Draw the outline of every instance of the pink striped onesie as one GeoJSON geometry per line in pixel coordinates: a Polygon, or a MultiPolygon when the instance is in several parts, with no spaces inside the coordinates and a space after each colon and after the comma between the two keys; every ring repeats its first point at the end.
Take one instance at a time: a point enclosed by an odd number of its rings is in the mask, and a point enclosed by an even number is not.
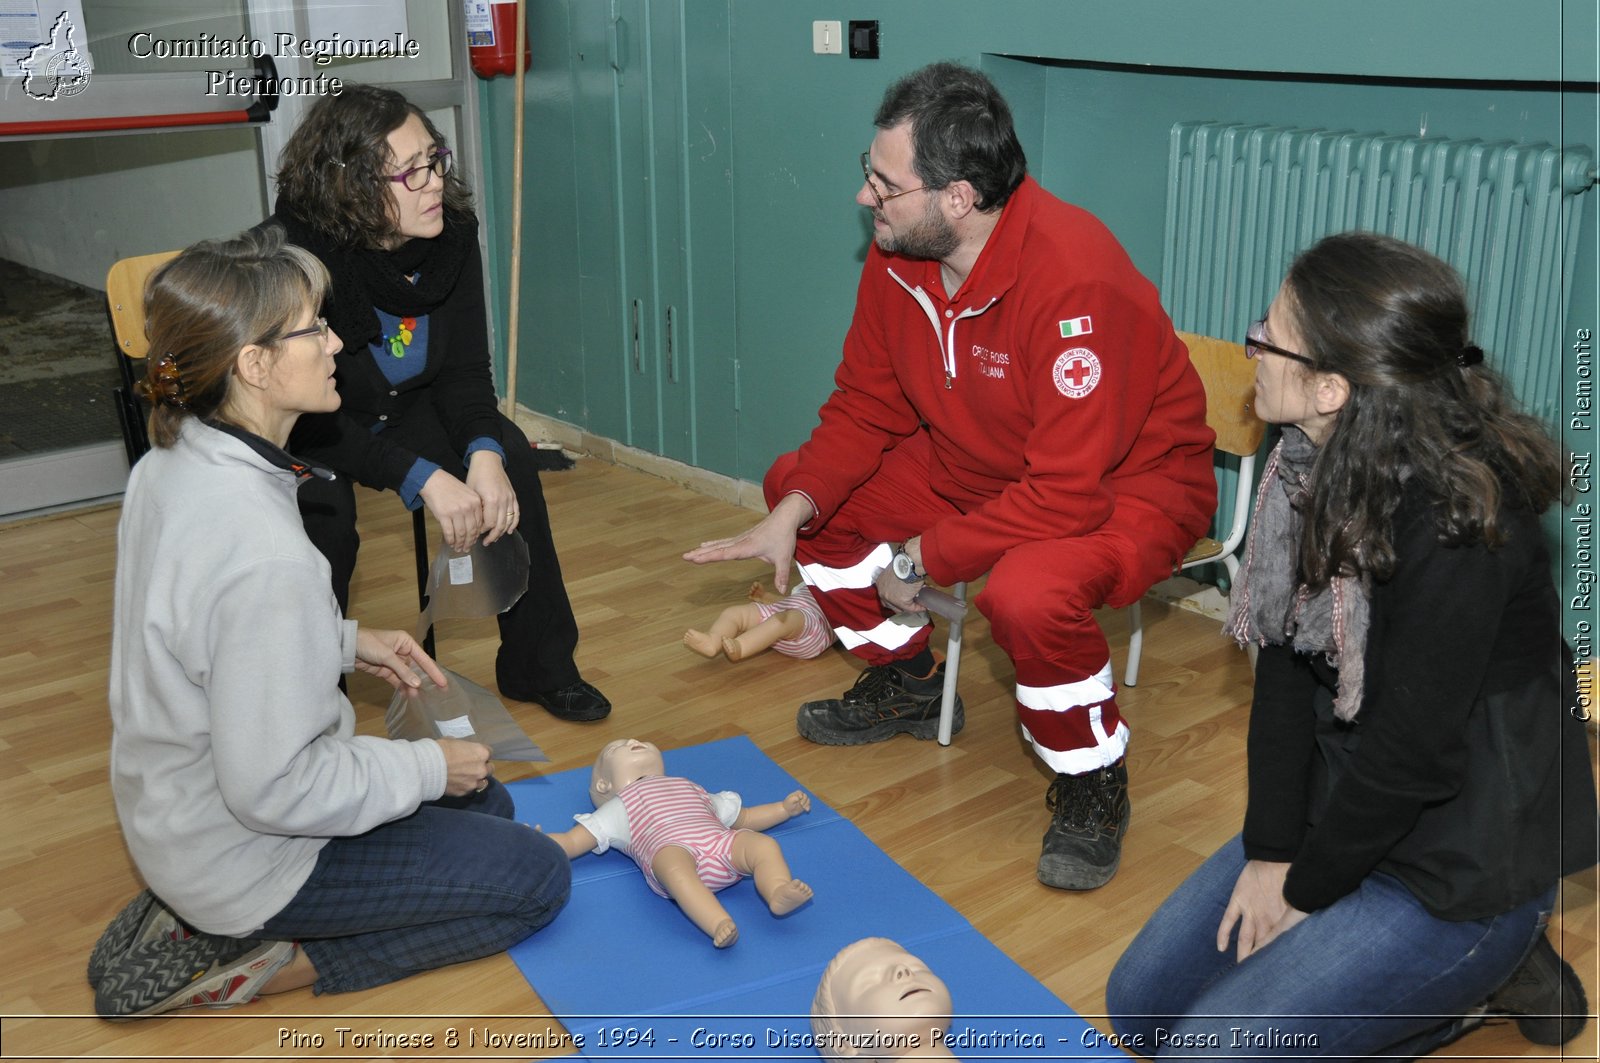
{"type": "Polygon", "coordinates": [[[694,857],[698,876],[707,887],[716,892],[738,881],[744,875],[732,862],[732,845],[738,832],[719,818],[706,791],[691,780],[670,776],[646,776],[623,788],[617,795],[627,814],[630,839],[626,849],[643,872],[650,889],[662,897],[668,896],[651,870],[656,853],[670,844],[684,848],[694,857]]]}
{"type": "Polygon", "coordinates": [[[830,647],[835,640],[834,632],[808,588],[802,583],[788,596],[774,603],[756,602],[763,621],[784,610],[794,610],[802,613],[803,625],[801,633],[797,637],[776,641],[771,648],[796,659],[809,659],[818,656],[830,647]]]}

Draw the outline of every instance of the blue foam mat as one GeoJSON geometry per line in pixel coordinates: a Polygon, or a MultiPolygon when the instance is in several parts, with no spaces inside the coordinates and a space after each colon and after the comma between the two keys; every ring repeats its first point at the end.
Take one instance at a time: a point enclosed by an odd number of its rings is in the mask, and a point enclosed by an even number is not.
{"type": "MultiPolygon", "coordinates": [[[[816,899],[782,919],[772,917],[748,878],[718,893],[740,930],[739,941],[721,951],[672,904],[651,892],[634,862],[622,853],[589,854],[574,861],[572,899],[554,923],[512,949],[511,956],[553,1014],[579,1040],[585,1058],[818,1059],[809,1037],[809,1008],[820,974],[839,948],[864,936],[893,938],[929,965],[949,986],[958,1015],[951,1025],[952,1049],[962,1059],[1111,1058],[1095,1030],[847,821],[812,795],[812,811],[767,832],[779,839],[793,874],[813,887],[816,899]]],[[[749,805],[777,801],[801,786],[745,737],[664,751],[667,772],[693,779],[709,790],[736,790],[749,805]]],[[[556,831],[572,826],[574,813],[590,811],[587,767],[509,784],[520,820],[556,831]]]]}

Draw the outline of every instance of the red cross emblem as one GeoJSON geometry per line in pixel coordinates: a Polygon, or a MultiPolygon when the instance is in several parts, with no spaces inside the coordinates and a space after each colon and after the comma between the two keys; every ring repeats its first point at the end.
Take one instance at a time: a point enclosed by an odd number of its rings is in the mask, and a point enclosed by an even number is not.
{"type": "Polygon", "coordinates": [[[1102,370],[1099,360],[1092,350],[1080,347],[1067,350],[1058,356],[1053,366],[1053,380],[1061,394],[1070,398],[1083,398],[1092,392],[1100,380],[1102,370]]]}

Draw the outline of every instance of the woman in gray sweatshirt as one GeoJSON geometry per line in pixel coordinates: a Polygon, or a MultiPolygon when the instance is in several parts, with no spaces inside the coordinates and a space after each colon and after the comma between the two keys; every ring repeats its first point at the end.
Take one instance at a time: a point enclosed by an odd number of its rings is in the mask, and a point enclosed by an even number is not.
{"type": "Polygon", "coordinates": [[[488,748],[454,739],[400,741],[354,734],[354,710],[337,686],[341,672],[360,667],[397,685],[418,683],[412,664],[442,684],[437,667],[405,632],[369,630],[342,616],[330,589],[328,563],[305,536],[294,498],[302,480],[333,474],[296,460],[281,449],[299,415],[338,408],[332,361],[341,341],[316,314],[329,282],[320,262],[272,229],[191,247],[153,276],[147,296],[152,450],[132,472],[120,523],[110,686],[112,790],[128,847],[148,887],[109,926],[89,962],[100,1015],[124,1019],[193,1006],[224,1007],[310,984],[317,992],[355,990],[505,949],[552,920],[569,896],[570,864],[557,844],[512,818],[512,800],[491,774],[488,748]]]}

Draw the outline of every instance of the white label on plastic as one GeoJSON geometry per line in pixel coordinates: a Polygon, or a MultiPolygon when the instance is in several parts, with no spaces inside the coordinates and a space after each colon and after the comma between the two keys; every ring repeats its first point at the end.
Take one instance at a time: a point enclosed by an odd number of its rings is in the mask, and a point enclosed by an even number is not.
{"type": "Polygon", "coordinates": [[[471,554],[450,558],[448,562],[450,584],[455,585],[470,584],[473,580],[473,571],[471,554]]]}
{"type": "Polygon", "coordinates": [[[475,732],[468,716],[461,716],[453,719],[437,721],[437,726],[441,736],[449,738],[462,739],[471,737],[475,732]]]}

